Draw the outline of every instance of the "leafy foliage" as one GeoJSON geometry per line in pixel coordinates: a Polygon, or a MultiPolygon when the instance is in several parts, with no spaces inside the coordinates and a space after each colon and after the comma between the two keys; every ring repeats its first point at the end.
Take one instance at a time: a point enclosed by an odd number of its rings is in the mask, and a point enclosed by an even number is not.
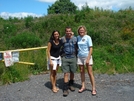
{"type": "Polygon", "coordinates": [[[11,67],[9,68],[5,68],[5,71],[4,69],[5,72],[4,71],[1,78],[3,82],[3,84],[10,83],[8,84],[13,83],[23,80],[22,79],[22,77],[21,76],[15,68],[11,67]]]}
{"type": "Polygon", "coordinates": [[[64,14],[71,13],[71,14],[76,12],[77,6],[74,6],[76,5],[69,0],[58,0],[53,4],[51,5],[53,6],[49,6],[48,10],[48,14],[64,14]]]}
{"type": "Polygon", "coordinates": [[[8,36],[9,35],[15,35],[13,34],[17,32],[17,26],[13,25],[9,23],[10,24],[6,24],[2,27],[4,27],[3,32],[5,34],[8,36]]]}
{"type": "MultiPolygon", "coordinates": [[[[78,35],[77,30],[78,26],[82,25],[86,26],[87,30],[89,36],[90,35],[93,41],[93,45],[94,52],[93,50],[94,65],[93,70],[94,68],[94,72],[101,73],[115,74],[116,73],[125,73],[134,72],[134,62],[133,64],[134,56],[134,20],[133,16],[134,14],[134,10],[131,9],[121,10],[117,12],[112,12],[114,11],[100,9],[96,7],[95,9],[91,9],[85,4],[82,8],[81,10],[76,10],[76,12],[72,13],[69,12],[69,14],[66,12],[60,13],[60,12],[57,14],[54,9],[55,8],[49,9],[50,13],[46,16],[38,18],[34,18],[30,17],[22,19],[12,19],[12,18],[5,20],[1,18],[0,19],[0,35],[1,33],[0,40],[1,50],[7,50],[19,48],[23,48],[41,46],[46,46],[48,42],[50,36],[53,30],[59,30],[61,36],[65,35],[65,27],[68,26],[72,27],[72,31],[73,31],[75,36],[76,36],[78,35]]],[[[39,53],[36,51],[31,52],[26,52],[21,55],[20,54],[20,59],[36,63],[36,65],[34,66],[19,65],[17,64],[11,68],[15,68],[15,70],[13,69],[8,71],[6,75],[4,68],[4,66],[0,68],[0,77],[1,75],[0,81],[4,80],[4,82],[12,82],[15,80],[15,82],[21,80],[19,81],[24,80],[21,74],[25,75],[26,76],[24,71],[27,71],[27,73],[37,74],[47,70],[46,67],[47,62],[46,61],[46,55],[44,51],[40,51],[39,53]],[[10,71],[15,71],[19,78],[15,79],[14,80],[7,75],[12,75],[12,77],[16,77],[13,72],[10,71]]],[[[50,8],[54,7],[62,2],[67,1],[65,0],[59,0],[57,5],[56,1],[50,8]]],[[[2,62],[1,65],[3,65],[2,62]]]]}
{"type": "Polygon", "coordinates": [[[26,28],[27,28],[31,27],[33,23],[32,22],[34,18],[31,16],[29,16],[25,18],[25,24],[26,28]]]}
{"type": "Polygon", "coordinates": [[[10,41],[11,39],[11,46],[17,48],[22,48],[20,47],[25,48],[32,47],[36,47],[41,45],[41,40],[33,34],[27,32],[21,33],[15,36],[11,37],[10,41]]]}

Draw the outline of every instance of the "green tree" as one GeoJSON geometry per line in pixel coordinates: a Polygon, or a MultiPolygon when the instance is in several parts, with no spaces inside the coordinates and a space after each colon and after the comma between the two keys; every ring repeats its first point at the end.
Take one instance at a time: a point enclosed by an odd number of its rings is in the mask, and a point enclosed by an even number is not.
{"type": "Polygon", "coordinates": [[[26,28],[28,28],[32,26],[33,25],[32,21],[35,19],[31,16],[29,16],[25,18],[25,24],[26,28]]]}
{"type": "Polygon", "coordinates": [[[93,10],[88,6],[87,1],[84,6],[83,4],[81,11],[88,11],[93,10]]]}
{"type": "Polygon", "coordinates": [[[50,7],[46,10],[48,10],[48,14],[61,14],[74,13],[76,12],[77,6],[69,0],[58,0],[53,4],[51,5],[53,6],[48,6],[50,7]]]}

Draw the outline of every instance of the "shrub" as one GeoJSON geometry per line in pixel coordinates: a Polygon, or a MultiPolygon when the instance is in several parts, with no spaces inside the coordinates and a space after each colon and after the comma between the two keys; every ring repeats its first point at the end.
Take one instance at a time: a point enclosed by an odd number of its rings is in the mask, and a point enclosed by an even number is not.
{"type": "Polygon", "coordinates": [[[122,31],[121,36],[123,40],[127,40],[131,38],[134,38],[134,34],[133,30],[134,30],[133,28],[124,28],[122,31]]]}
{"type": "Polygon", "coordinates": [[[11,36],[9,35],[14,35],[17,31],[17,27],[15,25],[11,24],[4,24],[4,28],[3,31],[6,35],[11,36]]]}
{"type": "Polygon", "coordinates": [[[12,37],[10,41],[11,41],[11,46],[17,48],[23,48],[34,47],[41,46],[41,40],[35,35],[31,33],[25,32],[23,33],[21,33],[17,35],[12,37]]]}
{"type": "Polygon", "coordinates": [[[134,39],[133,37],[130,41],[130,43],[134,48],[134,39]]]}
{"type": "Polygon", "coordinates": [[[28,28],[32,26],[33,24],[33,22],[32,22],[34,18],[31,16],[29,16],[25,18],[25,24],[26,28],[28,28]]]}
{"type": "Polygon", "coordinates": [[[20,81],[21,81],[22,78],[18,71],[14,68],[12,67],[8,68],[5,68],[5,69],[1,77],[3,84],[10,83],[14,83],[20,81]]]}

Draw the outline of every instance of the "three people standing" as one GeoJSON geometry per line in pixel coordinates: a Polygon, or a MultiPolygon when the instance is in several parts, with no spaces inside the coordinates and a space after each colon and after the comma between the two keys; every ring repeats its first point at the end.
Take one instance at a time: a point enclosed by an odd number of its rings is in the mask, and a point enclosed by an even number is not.
{"type": "Polygon", "coordinates": [[[59,33],[58,31],[54,31],[52,34],[52,35],[48,44],[48,55],[50,63],[50,77],[52,85],[52,91],[54,92],[58,92],[59,89],[56,86],[56,71],[57,71],[60,64],[60,54],[62,58],[61,59],[62,63],[61,67],[64,74],[64,79],[63,92],[63,96],[67,96],[69,93],[68,89],[72,90],[70,91],[75,91],[74,84],[74,73],[76,72],[77,68],[77,63],[79,66],[81,78],[81,82],[82,86],[79,90],[78,92],[81,93],[86,89],[85,82],[85,70],[84,66],[86,66],[89,77],[91,82],[92,88],[92,95],[96,95],[97,91],[96,93],[95,82],[94,77],[92,69],[93,62],[92,55],[93,48],[91,47],[93,46],[91,37],[88,35],[87,34],[86,27],[84,26],[80,26],[78,29],[78,34],[80,34],[76,37],[72,34],[72,30],[71,27],[66,27],[65,30],[65,36],[63,36],[60,40],[59,37],[59,33]],[[62,54],[59,53],[61,48],[62,52],[62,54]],[[57,50],[57,53],[55,53],[56,51],[54,50],[57,50]],[[54,65],[55,63],[56,65],[56,66],[54,65]],[[78,50],[78,55],[77,53],[78,50]],[[77,55],[77,59],[76,57],[77,55]]]}

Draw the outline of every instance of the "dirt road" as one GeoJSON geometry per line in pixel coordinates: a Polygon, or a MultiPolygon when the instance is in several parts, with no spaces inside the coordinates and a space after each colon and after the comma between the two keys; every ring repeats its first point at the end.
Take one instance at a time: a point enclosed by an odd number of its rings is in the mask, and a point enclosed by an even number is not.
{"type": "Polygon", "coordinates": [[[51,91],[51,87],[49,79],[49,74],[36,75],[32,75],[29,80],[22,82],[15,83],[8,85],[0,86],[0,101],[134,101],[134,74],[118,74],[114,75],[100,74],[95,74],[96,86],[97,90],[97,94],[96,96],[92,96],[91,93],[91,85],[87,73],[86,76],[86,86],[87,90],[86,91],[82,93],[78,93],[78,89],[80,88],[80,78],[79,74],[75,74],[75,85],[76,89],[75,92],[73,92],[69,91],[69,95],[67,97],[63,97],[62,94],[63,94],[62,90],[63,84],[63,73],[58,73],[57,78],[57,84],[60,89],[58,93],[54,93],[51,91]]]}

